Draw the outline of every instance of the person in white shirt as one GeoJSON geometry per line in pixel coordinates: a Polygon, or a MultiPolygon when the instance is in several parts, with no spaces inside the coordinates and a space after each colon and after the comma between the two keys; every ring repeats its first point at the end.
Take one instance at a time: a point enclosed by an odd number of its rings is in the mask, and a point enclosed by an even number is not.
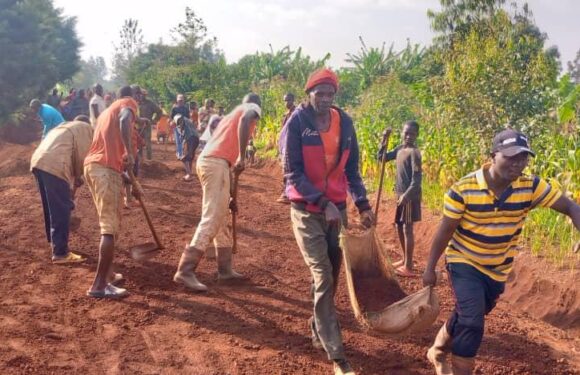
{"type": "Polygon", "coordinates": [[[90,104],[90,117],[91,125],[95,128],[97,121],[98,116],[106,109],[105,99],[104,101],[103,96],[103,87],[98,83],[93,86],[94,94],[91,99],[90,104]]]}

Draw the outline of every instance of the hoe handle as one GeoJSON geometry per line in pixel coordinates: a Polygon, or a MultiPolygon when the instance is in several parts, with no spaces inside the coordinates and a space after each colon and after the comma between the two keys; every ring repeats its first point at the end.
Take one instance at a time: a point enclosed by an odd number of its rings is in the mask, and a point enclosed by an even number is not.
{"type": "Polygon", "coordinates": [[[386,163],[386,153],[391,132],[391,128],[387,128],[384,133],[381,145],[384,149],[381,158],[381,171],[378,190],[376,203],[375,208],[375,222],[378,222],[379,207],[381,199],[385,171],[386,163]]]}
{"type": "MultiPolygon", "coordinates": [[[[145,205],[143,200],[141,194],[139,194],[138,200],[142,209],[148,225],[151,232],[157,245],[158,249],[164,249],[157,234],[154,227],[145,205]]],[[[132,184],[138,186],[141,191],[142,191],[141,187],[134,175],[133,171],[129,167],[128,173],[132,184]]]]}
{"type": "Polygon", "coordinates": [[[232,210],[232,253],[237,253],[237,232],[236,228],[237,210],[237,194],[239,174],[234,173],[233,183],[232,190],[232,198],[234,202],[236,205],[236,210],[232,210]]]}

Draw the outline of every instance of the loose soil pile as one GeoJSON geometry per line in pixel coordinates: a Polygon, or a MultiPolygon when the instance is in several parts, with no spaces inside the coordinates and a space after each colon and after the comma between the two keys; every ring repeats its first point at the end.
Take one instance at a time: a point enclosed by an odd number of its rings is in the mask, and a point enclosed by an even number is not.
{"type": "Polygon", "coordinates": [[[387,277],[379,273],[372,275],[357,272],[353,272],[353,279],[357,298],[362,311],[367,313],[370,312],[377,312],[381,311],[392,304],[406,297],[406,293],[400,287],[396,280],[387,277]]]}
{"type": "MultiPolygon", "coordinates": [[[[40,199],[32,176],[28,174],[0,178],[0,365],[0,374],[314,374],[330,374],[332,368],[324,353],[312,348],[307,320],[312,314],[309,272],[296,246],[290,224],[288,206],[274,203],[280,192],[281,176],[277,168],[248,169],[241,177],[239,195],[239,252],[235,257],[235,268],[249,278],[241,285],[223,285],[216,283],[216,261],[202,260],[197,275],[211,290],[205,294],[195,294],[176,286],[172,280],[183,246],[190,240],[200,215],[201,191],[198,180],[189,183],[181,181],[181,173],[150,175],[142,179],[148,208],[166,249],[151,261],[139,263],[131,259],[128,252],[130,246],[150,240],[150,235],[140,209],[123,210],[122,227],[115,256],[115,269],[125,275],[130,296],[121,301],[100,301],[84,296],[93,279],[98,257],[99,229],[94,205],[86,186],[78,190],[75,214],[82,218],[80,228],[69,236],[71,249],[88,255],[88,263],[76,266],[55,266],[49,262],[50,251],[45,238],[40,199]]],[[[503,298],[486,320],[486,334],[477,363],[476,374],[578,374],[579,338],[519,312],[503,298]]],[[[435,336],[438,327],[448,315],[453,303],[451,290],[445,281],[437,288],[441,301],[442,312],[437,325],[413,337],[399,340],[370,336],[359,327],[352,313],[344,280],[340,280],[336,303],[347,354],[356,371],[363,374],[433,374],[424,354],[435,336]]],[[[423,270],[430,239],[439,219],[425,210],[424,219],[416,228],[416,267],[423,270]]],[[[154,159],[173,171],[182,171],[171,146],[165,151],[155,144],[154,159]]],[[[384,223],[377,230],[394,259],[398,259],[398,241],[393,227],[384,223]]],[[[409,294],[421,289],[420,278],[400,279],[401,287],[409,294]]],[[[393,201],[386,201],[381,217],[383,223],[391,222],[393,215],[393,201]]],[[[2,145],[2,160],[8,160],[18,149],[12,145],[2,145]]],[[[543,305],[552,305],[550,293],[544,293],[543,305]]]]}

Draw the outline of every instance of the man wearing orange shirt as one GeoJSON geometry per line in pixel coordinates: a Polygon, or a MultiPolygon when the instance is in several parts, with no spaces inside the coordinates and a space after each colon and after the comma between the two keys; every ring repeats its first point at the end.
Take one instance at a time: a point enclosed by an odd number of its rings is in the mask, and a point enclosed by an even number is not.
{"type": "Polygon", "coordinates": [[[346,202],[348,191],[359,212],[364,226],[369,227],[375,222],[359,170],[359,150],[352,119],[342,110],[332,105],[339,86],[336,74],[329,69],[323,68],[311,73],[305,88],[309,100],[296,109],[287,124],[284,171],[287,182],[286,192],[291,204],[291,218],[294,234],[299,248],[312,276],[312,294],[314,298],[313,315],[309,322],[313,346],[325,350],[329,359],[334,362],[334,373],[355,375],[345,356],[338,318],[334,303],[334,297],[342,256],[339,241],[340,227],[347,227],[346,202]]]}
{"type": "Polygon", "coordinates": [[[245,168],[245,151],[250,137],[261,114],[261,101],[258,95],[251,93],[244,97],[242,104],[237,107],[221,121],[199,157],[196,164],[197,173],[202,186],[203,195],[202,216],[191,242],[185,248],[181,257],[174,281],[196,291],[206,291],[207,287],[197,280],[194,272],[201,260],[209,244],[213,241],[217,253],[218,271],[218,279],[222,280],[237,279],[243,276],[232,270],[232,245],[231,236],[227,226],[228,209],[237,210],[235,203],[231,198],[230,169],[238,176],[245,168]]]}
{"type": "MultiPolygon", "coordinates": [[[[97,271],[92,287],[87,291],[87,295],[96,298],[117,298],[127,296],[127,291],[112,284],[115,278],[111,268],[114,254],[115,240],[119,233],[120,227],[120,216],[123,181],[121,175],[124,169],[132,169],[135,162],[136,146],[132,141],[135,121],[137,121],[138,103],[141,99],[141,92],[138,86],[120,88],[119,99],[104,111],[99,116],[89,152],[84,162],[84,174],[98,213],[101,237],[97,271]]],[[[138,197],[141,193],[139,185],[132,188],[134,196],[138,197]]]]}

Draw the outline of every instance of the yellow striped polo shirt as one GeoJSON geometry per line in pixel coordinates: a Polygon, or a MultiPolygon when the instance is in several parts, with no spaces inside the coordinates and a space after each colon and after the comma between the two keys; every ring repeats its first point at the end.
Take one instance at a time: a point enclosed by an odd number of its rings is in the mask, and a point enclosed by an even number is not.
{"type": "Polygon", "coordinates": [[[446,262],[451,263],[464,263],[469,264],[496,281],[505,282],[512,269],[513,260],[517,252],[518,241],[526,217],[530,210],[536,207],[550,207],[563,195],[559,190],[554,188],[546,181],[536,176],[522,175],[509,186],[499,198],[489,189],[483,173],[483,169],[489,169],[490,164],[485,164],[482,168],[462,178],[449,189],[444,198],[444,215],[452,219],[460,219],[460,223],[446,249],[446,262]]]}

